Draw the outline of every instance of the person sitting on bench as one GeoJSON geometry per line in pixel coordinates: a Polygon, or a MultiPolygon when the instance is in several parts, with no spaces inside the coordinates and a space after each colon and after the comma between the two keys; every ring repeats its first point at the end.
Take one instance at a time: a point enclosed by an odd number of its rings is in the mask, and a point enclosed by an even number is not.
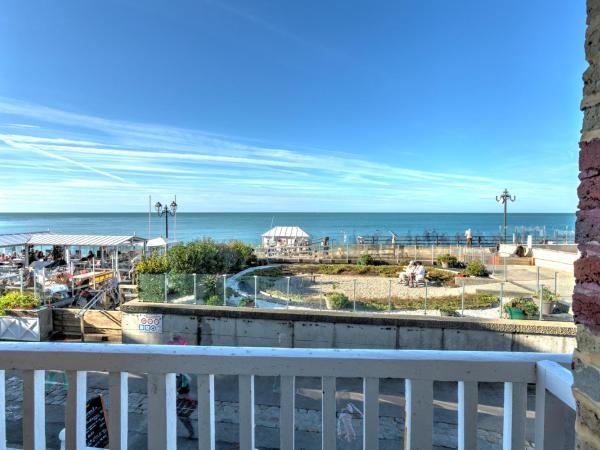
{"type": "Polygon", "coordinates": [[[420,283],[424,283],[425,281],[425,277],[426,271],[424,266],[421,261],[417,261],[414,273],[413,287],[415,287],[420,283]]]}
{"type": "Polygon", "coordinates": [[[401,272],[399,276],[400,282],[406,285],[408,285],[413,281],[415,268],[416,270],[415,262],[411,260],[408,265],[403,272],[401,272]]]}

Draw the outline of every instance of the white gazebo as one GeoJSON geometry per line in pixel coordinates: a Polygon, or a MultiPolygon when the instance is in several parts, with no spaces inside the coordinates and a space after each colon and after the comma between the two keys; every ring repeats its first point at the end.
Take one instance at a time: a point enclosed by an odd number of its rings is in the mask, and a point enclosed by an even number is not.
{"type": "Polygon", "coordinates": [[[286,246],[307,245],[311,236],[298,226],[276,226],[262,234],[262,244],[267,246],[271,245],[286,246]]]}
{"type": "Polygon", "coordinates": [[[161,249],[165,251],[172,247],[181,243],[182,242],[175,239],[160,237],[155,238],[151,239],[146,242],[146,246],[148,251],[155,251],[161,249]]]}

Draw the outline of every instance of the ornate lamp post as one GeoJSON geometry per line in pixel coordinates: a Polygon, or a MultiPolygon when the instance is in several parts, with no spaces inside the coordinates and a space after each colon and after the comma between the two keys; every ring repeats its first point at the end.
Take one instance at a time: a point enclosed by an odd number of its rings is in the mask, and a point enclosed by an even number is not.
{"type": "Polygon", "coordinates": [[[176,212],[177,207],[177,203],[173,200],[170,205],[163,205],[159,202],[156,203],[155,206],[158,216],[160,217],[164,215],[165,217],[165,236],[168,240],[168,219],[169,215],[174,216],[176,212]]]}
{"type": "Polygon", "coordinates": [[[503,204],[504,214],[504,243],[506,243],[507,231],[507,203],[509,200],[513,203],[516,199],[516,196],[511,196],[506,188],[500,196],[496,196],[496,201],[503,204]]]}

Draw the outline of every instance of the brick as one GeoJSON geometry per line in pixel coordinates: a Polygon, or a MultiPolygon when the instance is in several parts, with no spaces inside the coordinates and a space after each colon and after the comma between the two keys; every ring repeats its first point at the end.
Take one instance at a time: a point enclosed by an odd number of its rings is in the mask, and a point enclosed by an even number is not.
{"type": "Polygon", "coordinates": [[[597,386],[600,386],[600,372],[597,367],[588,365],[575,353],[573,360],[574,371],[573,369],[574,382],[573,387],[586,394],[589,398],[595,402],[600,402],[600,391],[597,386]]]}
{"type": "Polygon", "coordinates": [[[595,334],[588,328],[583,325],[577,325],[577,348],[579,352],[592,353],[600,353],[600,334],[595,334]]]}
{"type": "Polygon", "coordinates": [[[578,249],[581,253],[581,257],[594,256],[599,256],[600,258],[600,243],[594,241],[590,241],[592,242],[589,242],[578,245],[578,249]]]}
{"type": "Polygon", "coordinates": [[[600,429],[600,404],[590,400],[587,395],[581,395],[579,389],[574,389],[578,413],[577,417],[578,425],[585,427],[589,430],[595,430],[597,433],[600,429]]]}
{"type": "MultiPolygon", "coordinates": [[[[595,140],[588,142],[580,142],[579,165],[579,171],[594,170],[600,170],[600,140],[595,140]]],[[[586,112],[587,115],[587,109],[586,112]]]]}
{"type": "Polygon", "coordinates": [[[593,334],[600,334],[600,297],[596,296],[588,296],[574,292],[573,299],[573,307],[572,305],[575,323],[584,325],[590,329],[593,334]]]}
{"type": "Polygon", "coordinates": [[[600,282],[600,257],[594,256],[588,256],[586,257],[582,257],[575,261],[574,266],[575,277],[577,281],[582,283],[591,282],[600,282]]]}
{"type": "Polygon", "coordinates": [[[575,239],[578,244],[583,244],[592,241],[600,241],[600,209],[598,208],[582,210],[577,212],[576,231],[575,239]]]}
{"type": "Polygon", "coordinates": [[[594,177],[592,178],[587,178],[582,180],[577,190],[580,201],[579,204],[579,209],[591,209],[596,208],[600,206],[600,177],[594,177]]]}

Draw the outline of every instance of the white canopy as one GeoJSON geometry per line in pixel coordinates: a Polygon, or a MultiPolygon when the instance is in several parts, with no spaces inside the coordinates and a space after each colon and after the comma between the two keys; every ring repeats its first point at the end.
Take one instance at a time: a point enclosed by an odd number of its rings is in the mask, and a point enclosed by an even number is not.
{"type": "Polygon", "coordinates": [[[163,237],[159,237],[148,240],[146,244],[147,247],[170,247],[172,246],[180,243],[180,241],[173,239],[170,238],[166,239],[163,237]]]}
{"type": "Polygon", "coordinates": [[[90,235],[76,235],[54,234],[49,233],[47,234],[32,234],[26,245],[43,245],[72,246],[95,247],[114,247],[124,245],[129,245],[137,243],[145,242],[145,239],[135,236],[90,235]]]}
{"type": "Polygon", "coordinates": [[[303,238],[310,238],[309,234],[307,233],[299,227],[295,226],[276,226],[261,235],[263,238],[272,239],[282,238],[286,239],[303,238]]]}
{"type": "Polygon", "coordinates": [[[3,234],[0,234],[0,247],[11,247],[28,245],[29,241],[34,234],[39,235],[43,234],[47,234],[49,232],[31,232],[27,233],[3,234]]]}

